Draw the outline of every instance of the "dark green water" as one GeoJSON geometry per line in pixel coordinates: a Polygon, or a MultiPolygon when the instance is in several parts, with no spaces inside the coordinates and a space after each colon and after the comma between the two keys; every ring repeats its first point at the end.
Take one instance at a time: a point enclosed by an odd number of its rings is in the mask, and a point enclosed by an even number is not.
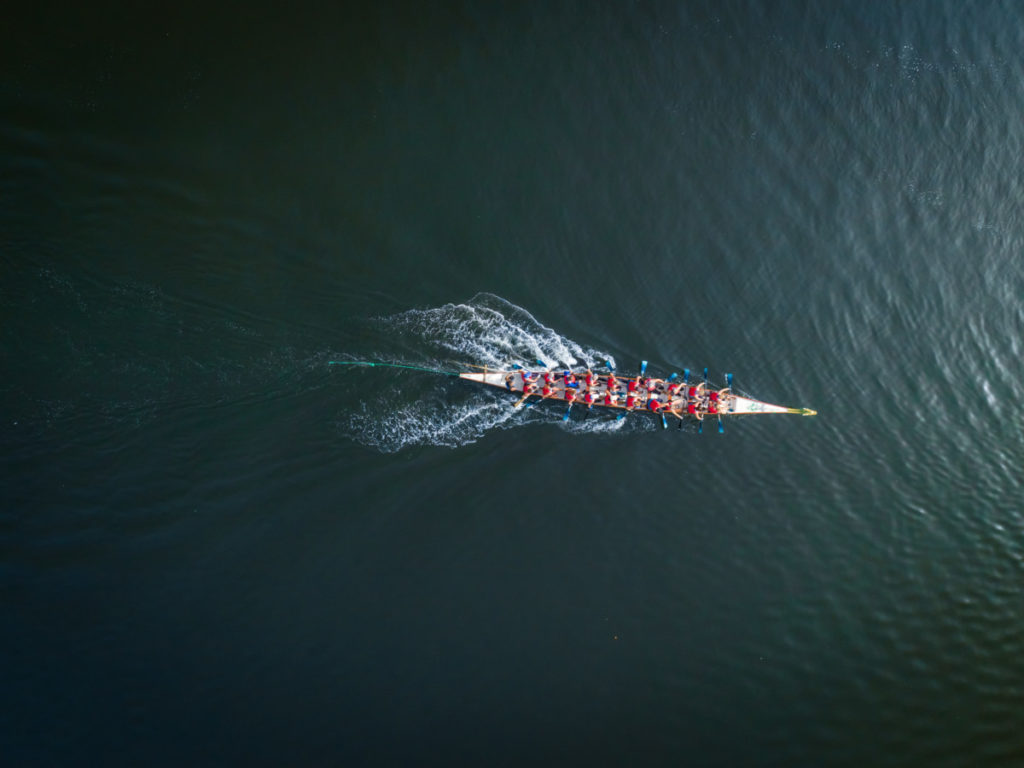
{"type": "Polygon", "coordinates": [[[1024,144],[1024,13],[1013,3],[692,4],[376,5],[353,11],[38,9],[4,28],[0,43],[0,753],[10,765],[902,765],[967,766],[1024,764],[1024,510],[1021,479],[1022,250],[1020,157],[1024,144]],[[821,415],[730,421],[724,435],[661,429],[647,420],[561,419],[561,407],[512,412],[509,397],[427,372],[332,368],[330,360],[377,359],[448,369],[538,357],[560,364],[613,358],[622,369],[734,371],[739,388],[766,401],[816,408],[821,415]]]}

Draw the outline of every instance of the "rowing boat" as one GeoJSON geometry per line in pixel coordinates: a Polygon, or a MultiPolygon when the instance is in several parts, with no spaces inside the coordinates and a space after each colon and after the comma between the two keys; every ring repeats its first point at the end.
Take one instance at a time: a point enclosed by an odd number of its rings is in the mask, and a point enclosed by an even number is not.
{"type": "Polygon", "coordinates": [[[691,418],[700,421],[707,417],[718,418],[720,430],[722,416],[761,414],[791,414],[814,416],[817,412],[810,409],[781,406],[738,395],[732,389],[732,376],[727,374],[728,387],[716,389],[708,385],[706,368],[703,383],[690,382],[688,370],[681,380],[674,375],[667,380],[645,377],[646,361],[636,377],[623,378],[613,375],[596,375],[588,371],[544,371],[537,373],[521,369],[506,371],[459,372],[459,378],[496,387],[520,396],[516,408],[531,398],[560,402],[567,405],[616,410],[621,414],[633,410],[660,415],[664,425],[666,413],[679,419],[691,418]],[[610,378],[613,382],[612,396],[608,398],[610,378]],[[633,396],[632,405],[626,405],[631,389],[633,396]],[[587,387],[586,378],[589,373],[591,384],[587,387]],[[586,402],[588,392],[591,402],[586,402]],[[567,385],[565,373],[569,374],[567,385]]]}

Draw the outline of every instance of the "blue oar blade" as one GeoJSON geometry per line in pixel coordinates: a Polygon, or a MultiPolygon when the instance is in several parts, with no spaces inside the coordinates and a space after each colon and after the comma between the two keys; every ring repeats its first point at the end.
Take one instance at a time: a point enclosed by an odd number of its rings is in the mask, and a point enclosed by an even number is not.
{"type": "Polygon", "coordinates": [[[570,404],[567,409],[564,415],[562,420],[564,421],[568,421],[570,416],[570,412],[572,407],[572,404],[570,404]]]}
{"type": "Polygon", "coordinates": [[[663,425],[663,429],[667,429],[668,428],[668,424],[666,418],[664,414],[661,414],[662,421],[663,425]]]}
{"type": "Polygon", "coordinates": [[[727,387],[732,388],[733,384],[733,378],[734,378],[732,373],[727,373],[726,376],[727,387]]]}
{"type": "Polygon", "coordinates": [[[720,417],[719,416],[718,423],[718,430],[719,434],[725,433],[724,432],[724,426],[722,422],[720,417]]]}
{"type": "Polygon", "coordinates": [[[708,369],[706,366],[703,371],[703,378],[705,386],[707,385],[708,381],[708,369]]]}
{"type": "Polygon", "coordinates": [[[640,364],[639,371],[640,375],[643,375],[646,371],[648,363],[648,361],[644,360],[642,360],[640,364]]]}
{"type": "Polygon", "coordinates": [[[671,373],[667,380],[670,382],[674,381],[678,376],[678,374],[674,372],[672,373],[671,373]]]}
{"type": "Polygon", "coordinates": [[[614,372],[615,369],[610,360],[606,360],[605,362],[605,366],[606,366],[608,370],[614,372]]]}

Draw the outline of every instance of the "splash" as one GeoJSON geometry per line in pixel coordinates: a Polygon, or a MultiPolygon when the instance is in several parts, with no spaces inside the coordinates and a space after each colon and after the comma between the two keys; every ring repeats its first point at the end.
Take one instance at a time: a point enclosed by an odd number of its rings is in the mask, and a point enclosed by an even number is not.
{"type": "MultiPolygon", "coordinates": [[[[458,447],[476,442],[491,430],[516,428],[530,424],[554,424],[572,433],[599,433],[654,429],[650,419],[633,417],[620,420],[595,412],[583,418],[583,409],[578,407],[570,420],[562,421],[565,410],[548,403],[517,408],[505,393],[449,377],[413,372],[392,372],[361,369],[337,372],[352,388],[350,401],[355,406],[338,421],[340,429],[359,443],[390,454],[415,445],[458,447]]],[[[580,345],[537,321],[529,312],[497,296],[482,292],[464,304],[448,304],[435,308],[412,310],[374,320],[389,359],[396,355],[414,365],[460,371],[483,365],[501,369],[516,364],[530,366],[540,359],[548,367],[586,365],[596,368],[613,359],[607,353],[580,345]]]]}
{"type": "Polygon", "coordinates": [[[480,293],[464,304],[447,304],[437,308],[407,311],[393,316],[378,319],[380,326],[387,332],[401,334],[408,340],[415,339],[417,349],[433,350],[442,355],[455,355],[452,361],[503,368],[513,363],[534,365],[535,360],[542,360],[547,366],[599,365],[608,360],[615,361],[605,353],[579,345],[537,321],[528,311],[492,294],[480,293]]]}

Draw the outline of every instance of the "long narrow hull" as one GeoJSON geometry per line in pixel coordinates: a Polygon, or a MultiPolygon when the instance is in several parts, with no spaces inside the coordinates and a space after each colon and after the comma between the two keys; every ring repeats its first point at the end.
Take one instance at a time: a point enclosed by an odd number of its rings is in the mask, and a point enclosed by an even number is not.
{"type": "Polygon", "coordinates": [[[589,391],[580,373],[578,387],[566,387],[560,375],[549,386],[549,394],[543,395],[543,381],[536,382],[534,391],[524,397],[524,379],[521,371],[460,372],[460,378],[500,388],[519,395],[521,400],[526,398],[547,400],[566,404],[570,402],[583,407],[592,407],[623,411],[633,410],[655,412],[682,418],[697,418],[752,414],[784,414],[817,415],[815,410],[775,405],[736,395],[728,389],[709,389],[703,384],[682,386],[675,392],[669,391],[669,383],[662,380],[655,380],[652,388],[639,387],[632,407],[627,406],[627,379],[619,379],[613,392],[615,399],[611,403],[607,397],[608,391],[608,376],[594,376],[589,391]],[[658,405],[657,412],[648,406],[652,400],[658,405]],[[585,401],[588,390],[593,400],[590,404],[585,401]],[[568,390],[571,394],[571,400],[565,395],[568,390]]]}

